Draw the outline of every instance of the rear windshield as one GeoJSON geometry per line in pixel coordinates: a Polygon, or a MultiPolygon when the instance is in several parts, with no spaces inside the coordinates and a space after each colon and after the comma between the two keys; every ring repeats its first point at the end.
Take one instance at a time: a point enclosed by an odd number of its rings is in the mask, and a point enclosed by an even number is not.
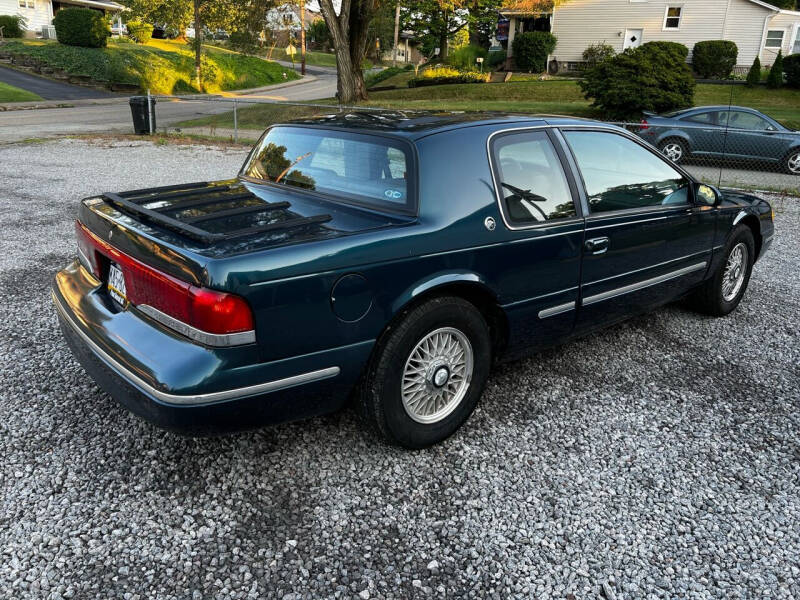
{"type": "Polygon", "coordinates": [[[384,210],[408,213],[414,210],[410,172],[411,161],[408,149],[402,142],[383,137],[320,129],[278,126],[270,129],[250,155],[241,174],[249,178],[333,195],[345,202],[370,206],[384,210]]]}

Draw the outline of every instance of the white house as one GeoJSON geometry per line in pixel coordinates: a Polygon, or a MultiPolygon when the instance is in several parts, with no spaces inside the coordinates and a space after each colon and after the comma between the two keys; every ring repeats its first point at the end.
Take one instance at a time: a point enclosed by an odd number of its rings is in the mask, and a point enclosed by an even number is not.
{"type": "Polygon", "coordinates": [[[696,42],[719,39],[734,41],[738,48],[738,66],[749,68],[757,54],[764,65],[771,65],[779,48],[786,54],[800,51],[798,32],[800,28],[800,12],[781,10],[761,0],[568,0],[556,3],[544,2],[530,4],[521,0],[521,10],[510,4],[499,12],[509,20],[508,39],[508,56],[514,55],[512,47],[514,36],[524,31],[537,30],[551,31],[559,40],[550,60],[556,61],[560,70],[569,70],[578,66],[582,60],[582,52],[592,43],[605,42],[619,51],[650,41],[672,41],[684,44],[691,50],[696,42]]]}
{"type": "Polygon", "coordinates": [[[62,8],[77,7],[91,8],[114,13],[124,10],[124,6],[113,1],[99,0],[0,0],[0,15],[21,15],[25,20],[27,32],[32,36],[41,35],[43,29],[51,25],[55,13],[62,8]]]}

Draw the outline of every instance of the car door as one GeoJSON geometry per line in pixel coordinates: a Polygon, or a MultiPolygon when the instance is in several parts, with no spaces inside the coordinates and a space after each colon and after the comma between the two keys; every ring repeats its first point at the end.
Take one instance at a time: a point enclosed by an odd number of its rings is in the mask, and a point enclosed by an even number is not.
{"type": "Polygon", "coordinates": [[[691,152],[694,154],[702,154],[715,155],[721,153],[723,149],[724,135],[724,128],[717,124],[717,115],[716,111],[703,111],[705,112],[694,113],[679,120],[684,130],[691,140],[691,152]]]}
{"type": "Polygon", "coordinates": [[[573,331],[577,303],[584,227],[578,193],[578,185],[571,170],[564,168],[566,157],[564,149],[548,128],[533,127],[502,131],[491,136],[489,145],[494,185],[505,229],[506,242],[493,248],[491,269],[497,274],[502,306],[509,322],[509,354],[553,344],[573,331]]]}
{"type": "Polygon", "coordinates": [[[785,137],[776,125],[759,115],[752,112],[733,109],[729,111],[720,111],[719,117],[724,123],[727,116],[727,134],[725,146],[725,155],[734,158],[755,158],[760,160],[777,161],[781,160],[787,148],[785,137]]]}
{"type": "Polygon", "coordinates": [[[655,305],[666,303],[702,280],[706,272],[712,251],[716,214],[708,205],[693,204],[693,180],[657,153],[620,130],[581,128],[563,130],[564,138],[574,157],[586,195],[586,238],[584,242],[579,306],[576,330],[580,332],[617,320],[655,305]]]}

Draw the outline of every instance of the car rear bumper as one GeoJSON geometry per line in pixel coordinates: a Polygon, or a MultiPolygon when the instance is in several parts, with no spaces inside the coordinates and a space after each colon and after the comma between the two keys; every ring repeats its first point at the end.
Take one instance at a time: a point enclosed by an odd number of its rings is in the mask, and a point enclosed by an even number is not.
{"type": "Polygon", "coordinates": [[[341,406],[355,383],[372,347],[372,341],[267,363],[258,363],[256,346],[223,349],[203,347],[165,329],[133,309],[119,311],[109,299],[99,282],[76,261],[55,276],[53,296],[64,336],[76,358],[102,389],[135,414],[163,428],[198,435],[245,429],[332,412],[341,406]]]}

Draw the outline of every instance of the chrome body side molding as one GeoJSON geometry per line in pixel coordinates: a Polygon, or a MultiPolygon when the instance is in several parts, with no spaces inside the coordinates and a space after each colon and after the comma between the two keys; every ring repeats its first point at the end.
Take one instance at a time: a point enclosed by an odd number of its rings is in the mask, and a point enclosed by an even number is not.
{"type": "Polygon", "coordinates": [[[540,311],[538,314],[539,319],[543,319],[560,314],[571,311],[575,309],[575,301],[570,302],[548,308],[540,311]]]}
{"type": "Polygon", "coordinates": [[[706,268],[708,263],[704,261],[681,269],[663,274],[659,276],[644,280],[618,288],[583,298],[582,305],[585,306],[607,300],[671,280],[706,268]]]}

